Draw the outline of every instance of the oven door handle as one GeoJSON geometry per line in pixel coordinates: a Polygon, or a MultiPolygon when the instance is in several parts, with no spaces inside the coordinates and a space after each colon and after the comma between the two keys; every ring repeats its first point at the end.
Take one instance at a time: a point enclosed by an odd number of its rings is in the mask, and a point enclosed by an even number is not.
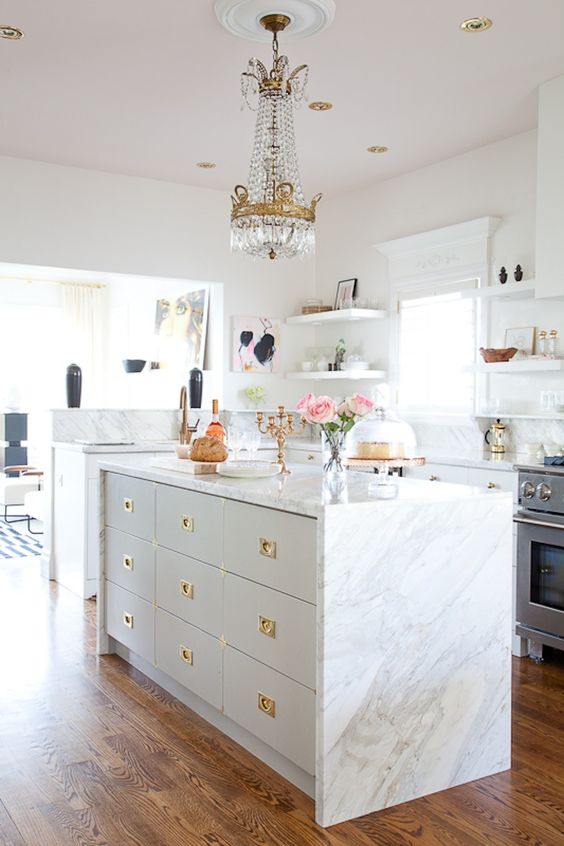
{"type": "Polygon", "coordinates": [[[518,516],[513,516],[513,522],[528,525],[535,527],[545,527],[547,528],[564,530],[564,525],[562,524],[550,523],[545,521],[541,521],[534,519],[529,519],[518,516]]]}

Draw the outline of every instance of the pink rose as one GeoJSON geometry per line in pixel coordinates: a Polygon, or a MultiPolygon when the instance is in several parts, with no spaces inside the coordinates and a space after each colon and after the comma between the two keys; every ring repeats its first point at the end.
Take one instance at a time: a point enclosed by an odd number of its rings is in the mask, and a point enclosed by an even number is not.
{"type": "Polygon", "coordinates": [[[374,403],[368,398],[360,393],[356,393],[345,400],[345,404],[353,415],[356,415],[361,417],[366,415],[372,411],[374,407],[374,403]]]}
{"type": "Polygon", "coordinates": [[[307,393],[297,402],[296,407],[297,411],[302,411],[306,410],[309,404],[314,400],[315,400],[315,396],[311,393],[307,393]]]}
{"type": "Polygon", "coordinates": [[[337,412],[337,408],[335,402],[329,397],[320,395],[317,399],[315,398],[309,403],[305,412],[306,417],[310,423],[325,424],[333,421],[337,412]]]}
{"type": "Polygon", "coordinates": [[[348,418],[353,418],[354,414],[348,406],[346,400],[338,406],[337,413],[340,416],[344,416],[348,418]]]}

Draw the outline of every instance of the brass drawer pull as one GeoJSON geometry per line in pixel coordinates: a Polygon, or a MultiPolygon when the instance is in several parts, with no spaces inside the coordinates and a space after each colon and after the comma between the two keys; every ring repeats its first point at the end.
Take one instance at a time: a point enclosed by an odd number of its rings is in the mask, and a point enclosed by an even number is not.
{"type": "Polygon", "coordinates": [[[308,461],[312,461],[315,460],[315,455],[313,454],[308,454],[307,459],[308,461]]]}
{"type": "Polygon", "coordinates": [[[490,490],[495,489],[497,484],[491,481],[487,483],[487,488],[490,490]]]}
{"type": "Polygon", "coordinates": [[[272,559],[276,559],[277,555],[277,546],[276,542],[263,538],[259,538],[259,553],[263,556],[268,557],[272,559]]]}
{"type": "Polygon", "coordinates": [[[124,625],[131,629],[133,628],[134,620],[134,619],[133,615],[127,612],[123,612],[123,621],[124,625]]]}
{"type": "Polygon", "coordinates": [[[429,481],[438,481],[439,479],[438,475],[432,474],[429,476],[429,481]]]}
{"type": "Polygon", "coordinates": [[[274,638],[276,637],[276,622],[268,618],[259,615],[258,620],[258,631],[263,634],[269,637],[274,638]]]}
{"type": "Polygon", "coordinates": [[[130,571],[133,571],[134,567],[134,561],[133,557],[127,555],[123,555],[122,561],[123,565],[124,568],[130,571]]]}
{"type": "Polygon", "coordinates": [[[181,523],[182,529],[188,532],[194,532],[194,520],[192,516],[186,515],[182,515],[181,519],[181,523]]]}
{"type": "Polygon", "coordinates": [[[190,665],[193,665],[193,654],[192,650],[182,645],[180,645],[179,649],[180,653],[180,657],[182,661],[190,665]]]}
{"type": "Polygon", "coordinates": [[[185,598],[193,599],[194,590],[193,589],[193,584],[189,582],[184,580],[180,580],[180,592],[185,598]]]}
{"type": "Polygon", "coordinates": [[[124,498],[123,501],[123,509],[128,513],[133,513],[134,509],[134,500],[130,498],[124,498]]]}
{"type": "Polygon", "coordinates": [[[273,718],[275,718],[275,700],[274,700],[260,692],[258,692],[258,699],[257,706],[260,711],[273,718]]]}

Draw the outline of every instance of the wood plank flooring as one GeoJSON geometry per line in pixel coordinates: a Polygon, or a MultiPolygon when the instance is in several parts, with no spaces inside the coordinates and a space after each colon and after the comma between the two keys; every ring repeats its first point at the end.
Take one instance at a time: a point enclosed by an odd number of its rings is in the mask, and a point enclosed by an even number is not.
{"type": "Polygon", "coordinates": [[[0,845],[5,846],[303,846],[514,846],[564,846],[564,653],[554,653],[543,666],[514,658],[514,725],[513,770],[325,830],[314,825],[312,801],[119,658],[95,656],[93,624],[96,604],[82,601],[40,578],[38,559],[0,563],[0,845]]]}

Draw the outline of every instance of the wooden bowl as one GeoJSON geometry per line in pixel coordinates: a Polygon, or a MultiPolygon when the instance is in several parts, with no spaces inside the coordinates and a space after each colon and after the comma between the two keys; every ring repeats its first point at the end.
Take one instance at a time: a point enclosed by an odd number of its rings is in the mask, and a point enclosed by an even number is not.
{"type": "Polygon", "coordinates": [[[505,362],[511,360],[518,351],[518,349],[514,347],[506,348],[485,348],[481,347],[479,351],[485,363],[505,362]]]}

